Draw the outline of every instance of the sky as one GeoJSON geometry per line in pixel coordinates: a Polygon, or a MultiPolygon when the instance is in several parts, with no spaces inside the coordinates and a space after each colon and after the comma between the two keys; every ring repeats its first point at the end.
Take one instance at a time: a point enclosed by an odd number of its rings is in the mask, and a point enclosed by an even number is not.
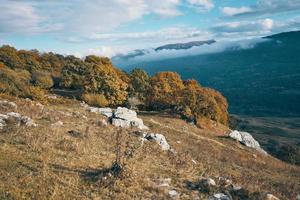
{"type": "Polygon", "coordinates": [[[287,31],[300,30],[300,0],[0,0],[0,45],[8,44],[20,49],[37,49],[43,52],[51,51],[65,55],[70,54],[80,57],[91,54],[111,57],[118,54],[124,54],[135,49],[141,49],[160,46],[164,44],[213,39],[217,41],[226,41],[245,40],[287,31]]]}

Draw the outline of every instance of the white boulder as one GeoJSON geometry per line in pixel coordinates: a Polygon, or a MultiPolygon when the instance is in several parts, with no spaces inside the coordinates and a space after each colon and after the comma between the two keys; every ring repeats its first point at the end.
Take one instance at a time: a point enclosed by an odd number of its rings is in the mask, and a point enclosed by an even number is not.
{"type": "Polygon", "coordinates": [[[228,200],[232,199],[228,196],[222,193],[216,193],[218,194],[214,194],[214,195],[209,197],[208,200],[228,200]]]}
{"type": "Polygon", "coordinates": [[[260,144],[255,140],[251,134],[247,132],[243,132],[235,130],[229,134],[229,138],[230,137],[238,141],[248,147],[253,148],[265,154],[267,154],[260,146],[260,144]]]}
{"type": "Polygon", "coordinates": [[[265,198],[265,200],[281,200],[275,196],[271,194],[267,194],[265,198]]]}
{"type": "Polygon", "coordinates": [[[112,118],[112,124],[115,126],[126,128],[134,127],[143,130],[148,130],[148,127],[143,124],[143,120],[137,117],[137,113],[135,111],[122,107],[118,107],[114,112],[112,118]]]}
{"type": "Polygon", "coordinates": [[[134,111],[124,107],[119,107],[115,110],[114,114],[114,118],[116,118],[128,120],[137,118],[137,113],[134,111]]]}
{"type": "Polygon", "coordinates": [[[148,140],[149,141],[156,141],[156,143],[158,143],[161,147],[162,150],[167,151],[165,150],[170,150],[171,148],[166,139],[164,135],[160,134],[151,133],[147,133],[146,135],[145,133],[144,139],[148,140]]]}
{"type": "Polygon", "coordinates": [[[125,120],[121,119],[113,118],[112,121],[112,125],[117,126],[115,127],[130,128],[130,121],[125,120]]]}
{"type": "Polygon", "coordinates": [[[171,190],[168,192],[170,197],[173,198],[178,198],[179,196],[178,192],[175,190],[171,190]]]}
{"type": "Polygon", "coordinates": [[[15,109],[18,107],[16,103],[5,100],[0,100],[0,105],[5,107],[9,107],[15,109]]]}
{"type": "Polygon", "coordinates": [[[27,116],[22,116],[21,114],[13,112],[10,112],[5,115],[6,114],[0,114],[0,130],[7,126],[7,120],[14,120],[14,122],[17,126],[24,125],[28,127],[35,127],[37,126],[31,118],[27,116]]]}
{"type": "Polygon", "coordinates": [[[113,113],[112,109],[110,108],[101,108],[93,107],[89,107],[89,111],[94,113],[98,113],[105,116],[109,118],[112,117],[113,113]]]}

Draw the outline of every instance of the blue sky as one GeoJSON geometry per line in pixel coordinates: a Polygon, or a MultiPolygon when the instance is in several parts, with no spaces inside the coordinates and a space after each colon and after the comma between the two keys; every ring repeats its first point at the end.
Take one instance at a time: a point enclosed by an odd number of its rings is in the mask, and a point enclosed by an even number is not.
{"type": "Polygon", "coordinates": [[[88,54],[94,54],[110,57],[119,53],[125,53],[133,49],[155,47],[167,43],[214,39],[218,41],[237,40],[255,38],[280,32],[300,29],[300,0],[108,0],[0,0],[0,45],[9,44],[19,49],[37,49],[41,51],[52,51],[64,54],[73,54],[79,56],[84,56],[88,54]]]}

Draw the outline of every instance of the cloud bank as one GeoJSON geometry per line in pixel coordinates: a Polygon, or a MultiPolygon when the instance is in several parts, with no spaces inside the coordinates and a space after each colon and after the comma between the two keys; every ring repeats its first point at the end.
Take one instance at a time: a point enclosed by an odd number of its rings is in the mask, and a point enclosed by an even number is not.
{"type": "Polygon", "coordinates": [[[217,53],[232,49],[245,49],[254,48],[256,44],[263,42],[268,41],[267,39],[251,39],[251,40],[229,41],[219,41],[210,45],[208,45],[196,46],[189,49],[183,50],[166,50],[166,49],[159,51],[155,51],[154,49],[150,49],[144,50],[145,54],[146,55],[134,56],[136,57],[131,57],[128,59],[124,59],[124,55],[119,55],[115,57],[113,57],[113,61],[117,64],[121,64],[120,65],[128,63],[133,64],[137,64],[143,62],[161,60],[184,57],[189,56],[202,55],[206,54],[217,53]]]}

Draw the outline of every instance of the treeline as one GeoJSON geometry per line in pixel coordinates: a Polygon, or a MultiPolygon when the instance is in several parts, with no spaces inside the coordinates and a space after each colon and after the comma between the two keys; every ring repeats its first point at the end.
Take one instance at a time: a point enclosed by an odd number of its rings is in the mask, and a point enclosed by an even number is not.
{"type": "Polygon", "coordinates": [[[12,47],[5,45],[0,48],[0,92],[20,97],[40,100],[44,99],[46,94],[55,88],[81,91],[79,98],[91,105],[103,107],[110,106],[126,105],[132,107],[155,110],[162,110],[169,109],[181,115],[187,119],[196,122],[202,119],[210,119],[225,124],[228,122],[227,101],[220,93],[212,89],[201,87],[196,80],[182,80],[178,74],[173,72],[161,72],[151,77],[144,71],[140,69],[136,69],[129,73],[124,72],[114,67],[109,59],[92,55],[87,57],[83,60],[73,56],[64,56],[52,53],[41,53],[35,50],[28,51],[20,50],[19,51],[12,47]]]}

